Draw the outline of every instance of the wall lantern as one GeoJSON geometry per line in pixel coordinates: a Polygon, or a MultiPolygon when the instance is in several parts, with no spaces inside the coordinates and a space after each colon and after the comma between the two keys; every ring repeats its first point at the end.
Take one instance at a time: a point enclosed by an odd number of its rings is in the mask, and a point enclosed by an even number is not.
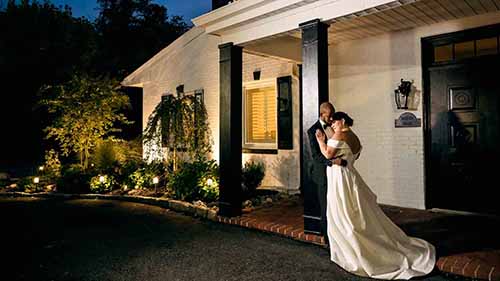
{"type": "Polygon", "coordinates": [[[397,107],[397,109],[408,109],[408,98],[411,92],[412,88],[412,81],[406,81],[402,79],[401,78],[401,82],[397,89],[396,88],[394,92],[395,96],[395,100],[397,107]]]}
{"type": "Polygon", "coordinates": [[[261,72],[260,68],[258,68],[254,70],[253,75],[253,79],[256,80],[260,80],[261,72]]]}
{"type": "Polygon", "coordinates": [[[179,96],[179,98],[184,96],[184,84],[181,84],[176,87],[176,92],[178,98],[179,96]]]}

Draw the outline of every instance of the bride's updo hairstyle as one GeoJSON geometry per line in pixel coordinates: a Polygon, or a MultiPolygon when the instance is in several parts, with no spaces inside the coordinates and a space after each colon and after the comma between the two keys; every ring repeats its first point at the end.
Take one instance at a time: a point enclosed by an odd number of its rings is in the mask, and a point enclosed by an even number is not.
{"type": "Polygon", "coordinates": [[[345,125],[350,127],[353,126],[353,120],[348,114],[344,112],[338,111],[333,114],[332,118],[334,121],[339,120],[345,119],[345,125]]]}

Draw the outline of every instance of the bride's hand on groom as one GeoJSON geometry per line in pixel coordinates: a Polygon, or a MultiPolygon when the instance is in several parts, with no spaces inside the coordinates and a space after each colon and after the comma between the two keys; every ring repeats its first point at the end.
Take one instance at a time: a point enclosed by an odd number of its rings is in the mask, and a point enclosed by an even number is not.
{"type": "Polygon", "coordinates": [[[316,138],[319,142],[325,142],[326,137],[324,133],[321,130],[317,129],[315,134],[316,138]]]}

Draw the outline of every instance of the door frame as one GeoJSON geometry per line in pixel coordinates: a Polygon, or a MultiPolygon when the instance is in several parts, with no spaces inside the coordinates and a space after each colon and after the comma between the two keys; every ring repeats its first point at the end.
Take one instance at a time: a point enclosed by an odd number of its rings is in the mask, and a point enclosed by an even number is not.
{"type": "MultiPolygon", "coordinates": [[[[476,60],[476,57],[468,59],[454,60],[437,63],[433,63],[434,56],[433,51],[434,46],[443,45],[493,36],[497,36],[497,56],[500,55],[500,24],[494,24],[460,31],[425,37],[421,38],[422,81],[423,85],[423,113],[424,155],[424,182],[425,186],[424,191],[425,208],[428,209],[436,207],[436,198],[433,194],[432,179],[430,178],[431,160],[431,150],[432,142],[431,135],[430,112],[431,108],[430,99],[430,68],[438,66],[445,67],[451,67],[476,60]]],[[[451,50],[454,54],[454,49],[451,50]]]]}

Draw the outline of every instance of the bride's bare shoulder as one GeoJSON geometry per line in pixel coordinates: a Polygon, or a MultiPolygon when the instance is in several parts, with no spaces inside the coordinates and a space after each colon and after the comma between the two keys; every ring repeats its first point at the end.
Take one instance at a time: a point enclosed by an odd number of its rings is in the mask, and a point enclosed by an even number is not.
{"type": "Polygon", "coordinates": [[[332,138],[333,139],[338,141],[343,140],[344,140],[345,136],[345,134],[343,132],[339,131],[334,131],[332,138]]]}

